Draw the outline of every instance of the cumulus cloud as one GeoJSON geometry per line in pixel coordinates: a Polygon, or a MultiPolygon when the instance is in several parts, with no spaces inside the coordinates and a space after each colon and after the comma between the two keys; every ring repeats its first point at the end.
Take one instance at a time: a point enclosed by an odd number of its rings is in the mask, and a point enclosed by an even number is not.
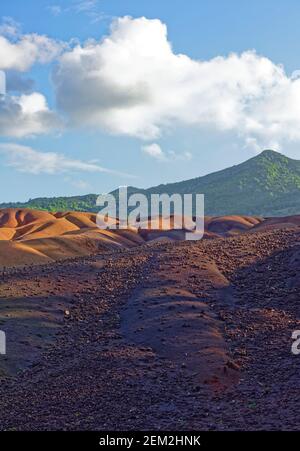
{"type": "Polygon", "coordinates": [[[14,69],[22,72],[28,70],[33,64],[38,63],[45,64],[55,59],[62,51],[65,47],[65,44],[59,41],[54,40],[46,36],[42,35],[34,34],[18,35],[16,39],[12,40],[7,37],[7,25],[5,30],[2,25],[2,33],[0,28],[0,69],[5,70],[14,69]]]}
{"type": "Polygon", "coordinates": [[[30,135],[35,135],[49,132],[55,129],[61,128],[61,121],[55,113],[49,110],[46,99],[42,94],[35,92],[28,94],[23,94],[19,96],[6,96],[0,100],[0,136],[11,136],[19,138],[30,135]]]}
{"type": "Polygon", "coordinates": [[[166,156],[159,145],[157,143],[153,143],[148,145],[142,146],[142,151],[148,155],[156,159],[161,160],[166,160],[166,156]]]}
{"type": "Polygon", "coordinates": [[[288,78],[282,66],[275,64],[270,60],[251,51],[247,51],[239,55],[234,53],[225,57],[219,56],[207,61],[194,60],[183,54],[176,54],[167,38],[167,27],[159,20],[151,20],[140,18],[123,17],[115,20],[112,25],[110,35],[99,42],[90,41],[83,45],[78,45],[61,56],[53,77],[55,86],[58,106],[67,113],[72,124],[105,129],[112,133],[128,135],[148,139],[158,138],[163,130],[180,125],[202,127],[235,132],[250,142],[263,142],[287,140],[300,140],[300,79],[293,77],[288,78]]]}
{"type": "Polygon", "coordinates": [[[9,166],[14,167],[17,171],[32,174],[45,174],[54,175],[69,172],[106,173],[126,177],[132,177],[131,175],[105,168],[97,164],[90,162],[86,162],[79,160],[67,158],[65,155],[52,152],[44,152],[38,151],[30,147],[13,143],[2,143],[0,146],[0,153],[5,154],[7,158],[9,166]]]}
{"type": "Polygon", "coordinates": [[[142,146],[142,151],[149,156],[157,160],[162,161],[168,161],[189,160],[193,157],[191,153],[186,151],[181,153],[177,153],[173,151],[163,151],[160,145],[156,143],[150,143],[152,144],[142,146]]]}
{"type": "Polygon", "coordinates": [[[29,135],[34,135],[44,133],[61,128],[61,121],[56,113],[49,110],[46,99],[42,94],[36,92],[28,93],[33,89],[34,83],[32,79],[23,76],[20,72],[24,72],[30,69],[33,64],[38,63],[48,63],[56,58],[67,47],[64,43],[36,34],[21,35],[20,25],[10,18],[4,18],[3,22],[0,26],[0,90],[2,95],[0,97],[0,136],[6,136],[21,137],[29,135]],[[21,94],[13,96],[5,95],[6,91],[21,94]]]}
{"type": "MultiPolygon", "coordinates": [[[[0,101],[0,135],[19,137],[47,132],[60,127],[60,121],[55,113],[49,110],[45,97],[35,92],[28,94],[33,88],[32,80],[18,76],[16,72],[25,72],[34,64],[58,60],[53,76],[58,108],[62,111],[72,127],[88,127],[105,130],[111,133],[137,137],[151,142],[159,138],[163,133],[179,126],[205,128],[214,131],[232,131],[244,139],[245,144],[255,149],[275,145],[278,149],[284,141],[300,141],[300,79],[297,71],[289,78],[282,67],[253,51],[216,57],[206,61],[195,60],[184,54],[176,54],[167,38],[167,26],[156,19],[123,17],[113,21],[110,33],[100,41],[90,40],[84,44],[74,43],[72,48],[61,42],[36,34],[21,35],[19,24],[7,17],[0,27],[0,69],[8,71],[7,90],[23,93],[0,101]]],[[[166,160],[191,157],[188,153],[179,155],[170,151],[163,151],[155,142],[142,150],[157,159],[166,160]]],[[[71,11],[95,13],[98,7],[97,0],[81,0],[72,3],[71,11]]]]}

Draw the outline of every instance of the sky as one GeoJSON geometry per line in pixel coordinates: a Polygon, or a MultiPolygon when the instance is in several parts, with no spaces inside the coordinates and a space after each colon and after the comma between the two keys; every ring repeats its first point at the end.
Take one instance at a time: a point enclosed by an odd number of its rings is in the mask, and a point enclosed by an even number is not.
{"type": "Polygon", "coordinates": [[[299,53],[300,31],[300,4],[298,0],[265,0],[246,2],[235,0],[98,0],[1,0],[0,12],[0,202],[25,201],[31,198],[105,193],[124,185],[143,187],[193,178],[237,164],[256,155],[265,148],[272,148],[292,158],[300,159],[300,58],[299,53]]]}

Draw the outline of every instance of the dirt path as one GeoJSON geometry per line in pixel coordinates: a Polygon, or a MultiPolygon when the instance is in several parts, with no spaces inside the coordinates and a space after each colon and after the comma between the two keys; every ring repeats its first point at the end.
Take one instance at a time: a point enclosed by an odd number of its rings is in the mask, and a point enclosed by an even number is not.
{"type": "Polygon", "coordinates": [[[300,402],[300,359],[290,353],[292,330],[299,328],[299,288],[297,284],[299,235],[296,231],[277,231],[270,233],[250,234],[234,238],[193,243],[153,244],[97,258],[82,258],[73,261],[5,273],[0,288],[0,301],[9,317],[3,316],[1,327],[26,340],[31,333],[31,346],[18,348],[6,363],[6,370],[16,368],[9,360],[18,361],[21,352],[26,356],[24,370],[9,378],[3,378],[0,390],[0,429],[119,429],[250,429],[265,428],[297,429],[299,425],[295,413],[300,402]],[[49,343],[45,348],[32,332],[28,311],[35,306],[34,320],[42,340],[46,337],[49,343]],[[15,314],[16,306],[27,313],[26,321],[15,314]],[[55,325],[55,333],[49,334],[49,323],[55,325]]]}
{"type": "Polygon", "coordinates": [[[123,309],[121,313],[121,331],[124,339],[135,344],[150,347],[157,355],[174,363],[180,368],[184,368],[194,386],[216,390],[221,390],[232,383],[236,383],[238,379],[238,373],[233,368],[228,349],[223,336],[223,324],[207,303],[207,297],[209,293],[225,288],[229,282],[208,259],[198,263],[190,249],[186,247],[184,260],[181,254],[181,246],[173,246],[163,250],[157,250],[148,273],[148,277],[142,285],[135,290],[123,309]],[[191,279],[197,280],[205,291],[205,296],[197,297],[189,283],[191,279]]]}

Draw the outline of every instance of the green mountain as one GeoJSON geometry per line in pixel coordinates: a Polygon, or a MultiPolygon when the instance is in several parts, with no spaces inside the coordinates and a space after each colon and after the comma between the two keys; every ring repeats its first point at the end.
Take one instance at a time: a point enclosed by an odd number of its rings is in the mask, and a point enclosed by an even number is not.
{"type": "MultiPolygon", "coordinates": [[[[198,193],[205,194],[205,215],[212,215],[238,214],[247,215],[278,216],[300,214],[300,161],[291,159],[277,152],[270,150],[266,150],[257,156],[243,163],[208,175],[180,182],[161,185],[144,190],[133,187],[128,188],[128,193],[141,192],[149,195],[153,193],[181,194],[190,193],[198,193]]],[[[24,207],[54,211],[63,210],[86,211],[97,211],[96,202],[96,195],[91,194],[86,196],[65,197],[46,199],[48,198],[33,199],[26,203],[20,203],[0,204],[0,208],[15,207],[24,207]]]]}
{"type": "Polygon", "coordinates": [[[245,215],[280,216],[296,214],[300,214],[300,161],[291,159],[277,152],[270,150],[266,150],[257,156],[241,164],[201,177],[181,182],[169,184],[151,188],[147,192],[186,193],[205,193],[205,215],[241,214],[245,215]]]}

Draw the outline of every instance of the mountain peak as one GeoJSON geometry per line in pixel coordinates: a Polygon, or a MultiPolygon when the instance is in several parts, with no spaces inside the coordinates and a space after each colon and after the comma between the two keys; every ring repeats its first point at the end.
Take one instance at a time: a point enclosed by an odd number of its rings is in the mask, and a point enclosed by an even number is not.
{"type": "Polygon", "coordinates": [[[286,164],[290,159],[283,154],[279,152],[275,151],[271,149],[266,149],[262,151],[258,156],[254,157],[255,160],[268,162],[272,162],[276,163],[277,162],[281,164],[284,163],[286,164]]]}
{"type": "Polygon", "coordinates": [[[265,149],[257,156],[261,158],[266,158],[274,160],[279,160],[283,158],[287,158],[286,156],[281,153],[276,151],[276,150],[269,149],[265,149]]]}
{"type": "Polygon", "coordinates": [[[263,150],[260,154],[260,156],[271,157],[279,157],[283,156],[282,154],[278,152],[271,149],[267,149],[263,150]]]}
{"type": "Polygon", "coordinates": [[[265,149],[260,153],[263,154],[278,154],[280,153],[272,149],[265,149]]]}

